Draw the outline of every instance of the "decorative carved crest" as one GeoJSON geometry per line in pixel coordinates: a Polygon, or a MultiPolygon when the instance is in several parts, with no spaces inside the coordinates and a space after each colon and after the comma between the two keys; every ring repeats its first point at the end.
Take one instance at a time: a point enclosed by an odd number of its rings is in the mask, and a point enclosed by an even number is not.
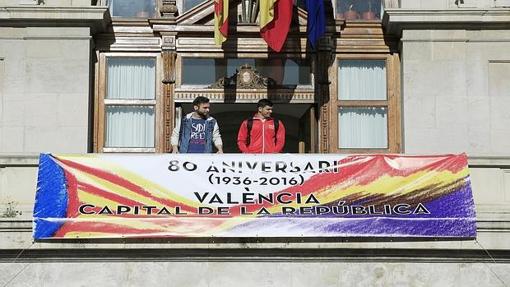
{"type": "Polygon", "coordinates": [[[258,71],[247,64],[244,64],[237,69],[235,74],[231,77],[223,77],[219,79],[213,84],[208,88],[223,88],[234,87],[238,89],[265,89],[276,85],[275,81],[268,77],[263,77],[258,71]]]}

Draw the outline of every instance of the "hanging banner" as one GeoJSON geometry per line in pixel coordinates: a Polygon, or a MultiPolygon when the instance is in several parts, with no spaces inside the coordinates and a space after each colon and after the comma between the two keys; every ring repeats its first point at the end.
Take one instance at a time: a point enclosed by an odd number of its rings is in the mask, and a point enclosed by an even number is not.
{"type": "Polygon", "coordinates": [[[34,239],[67,238],[122,238],[129,237],[144,238],[167,237],[431,237],[472,238],[476,236],[475,213],[466,155],[418,156],[385,155],[289,154],[256,155],[236,154],[171,154],[149,155],[114,154],[60,155],[41,154],[34,214],[34,239]]]}

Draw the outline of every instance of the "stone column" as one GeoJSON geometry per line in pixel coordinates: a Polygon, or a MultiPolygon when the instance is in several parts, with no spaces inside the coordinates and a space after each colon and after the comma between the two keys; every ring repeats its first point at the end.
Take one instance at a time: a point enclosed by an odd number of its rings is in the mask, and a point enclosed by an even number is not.
{"type": "Polygon", "coordinates": [[[320,128],[319,141],[319,153],[326,153],[330,152],[331,138],[332,135],[331,130],[332,125],[330,117],[331,110],[330,89],[329,67],[331,66],[331,55],[332,57],[331,44],[326,39],[330,37],[325,37],[320,41],[317,53],[315,69],[316,76],[315,79],[315,91],[319,108],[319,124],[320,128]]]}

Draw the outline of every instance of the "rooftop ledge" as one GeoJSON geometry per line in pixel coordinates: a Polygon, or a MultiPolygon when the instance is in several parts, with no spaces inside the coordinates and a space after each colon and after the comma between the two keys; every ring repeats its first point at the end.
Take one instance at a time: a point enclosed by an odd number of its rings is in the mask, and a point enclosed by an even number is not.
{"type": "Polygon", "coordinates": [[[480,28],[484,27],[489,28],[503,28],[507,29],[510,22],[510,8],[473,9],[469,8],[443,9],[405,9],[392,8],[386,9],[383,19],[383,24],[387,31],[392,34],[400,34],[403,29],[433,29],[450,28],[471,28],[476,27],[480,28]]]}
{"type": "Polygon", "coordinates": [[[104,6],[72,7],[63,7],[19,6],[7,7],[5,6],[0,8],[0,22],[5,23],[9,23],[15,26],[18,22],[22,25],[32,25],[43,26],[47,25],[54,26],[87,26],[92,27],[95,32],[104,31],[112,21],[108,11],[108,7],[104,6]]]}

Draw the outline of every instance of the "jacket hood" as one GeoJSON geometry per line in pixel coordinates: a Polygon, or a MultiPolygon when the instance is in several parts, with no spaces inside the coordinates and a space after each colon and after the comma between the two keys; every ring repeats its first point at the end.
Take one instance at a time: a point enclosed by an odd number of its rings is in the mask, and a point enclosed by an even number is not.
{"type": "MultiPolygon", "coordinates": [[[[190,118],[192,117],[193,112],[189,112],[191,113],[186,114],[185,118],[189,119],[190,118]]],[[[209,116],[205,119],[208,121],[214,119],[212,116],[208,115],[209,116]]]]}

